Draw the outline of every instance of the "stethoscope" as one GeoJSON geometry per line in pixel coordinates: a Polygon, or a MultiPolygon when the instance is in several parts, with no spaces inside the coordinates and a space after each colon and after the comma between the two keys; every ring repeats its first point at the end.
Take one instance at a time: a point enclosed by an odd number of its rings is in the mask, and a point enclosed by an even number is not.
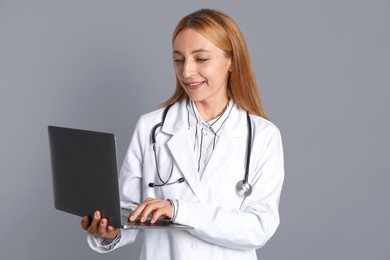
{"type": "MultiPolygon", "coordinates": [[[[177,183],[181,183],[185,181],[185,178],[180,178],[175,181],[170,182],[172,176],[173,170],[173,162],[171,165],[170,173],[167,179],[164,181],[161,177],[157,160],[156,147],[156,132],[159,127],[162,127],[165,121],[168,111],[173,104],[171,104],[164,109],[162,117],[162,121],[154,126],[151,131],[151,138],[154,156],[157,173],[158,178],[161,183],[159,184],[153,183],[149,183],[148,187],[161,187],[167,185],[171,185],[177,183]]],[[[235,189],[237,194],[242,197],[246,197],[252,194],[252,185],[248,182],[250,161],[252,138],[252,127],[250,117],[248,112],[246,112],[247,118],[248,135],[247,146],[247,156],[246,161],[245,174],[244,179],[237,182],[235,189]]]]}

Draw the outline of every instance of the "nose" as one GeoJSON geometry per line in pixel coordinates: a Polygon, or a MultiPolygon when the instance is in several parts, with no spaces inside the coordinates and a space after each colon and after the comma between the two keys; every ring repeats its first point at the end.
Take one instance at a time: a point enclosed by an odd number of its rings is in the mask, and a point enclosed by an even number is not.
{"type": "Polygon", "coordinates": [[[196,65],[193,61],[189,60],[186,60],[183,65],[182,70],[182,76],[185,78],[187,78],[193,75],[195,75],[194,74],[196,70],[196,65]]]}

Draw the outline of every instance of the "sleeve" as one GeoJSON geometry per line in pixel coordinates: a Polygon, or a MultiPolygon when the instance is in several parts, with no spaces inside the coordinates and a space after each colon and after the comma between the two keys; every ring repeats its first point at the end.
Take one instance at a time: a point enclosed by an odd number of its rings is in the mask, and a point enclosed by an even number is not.
{"type": "Polygon", "coordinates": [[[253,150],[251,158],[255,163],[251,167],[254,171],[253,176],[249,178],[253,188],[252,194],[244,199],[240,209],[231,209],[223,208],[217,205],[179,200],[176,201],[177,214],[175,222],[194,226],[195,229],[190,231],[193,235],[207,242],[230,248],[242,250],[256,249],[262,247],[272,236],[275,232],[279,224],[279,213],[278,209],[281,191],[284,179],[284,164],[282,143],[279,130],[275,127],[276,129],[269,140],[265,152],[261,155],[257,152],[253,150]]]}
{"type": "Polygon", "coordinates": [[[142,202],[142,175],[143,169],[145,144],[148,142],[147,138],[143,120],[144,116],[142,116],[138,121],[136,126],[135,131],[129,146],[123,163],[121,169],[119,178],[120,200],[126,203],[138,203],[142,202]]]}
{"type": "Polygon", "coordinates": [[[131,243],[135,241],[136,238],[139,231],[137,230],[125,230],[121,229],[119,234],[118,235],[113,241],[109,241],[102,238],[91,236],[93,235],[88,235],[87,240],[88,244],[90,248],[97,252],[102,253],[107,253],[112,251],[123,246],[131,243]]]}
{"type": "Polygon", "coordinates": [[[106,239],[101,238],[92,236],[93,235],[89,235],[87,239],[89,245],[95,247],[100,248],[101,250],[101,252],[108,252],[114,249],[115,247],[119,242],[121,238],[121,234],[120,230],[117,236],[116,236],[114,240],[111,241],[106,239]]]}
{"type": "MultiPolygon", "coordinates": [[[[120,171],[119,180],[120,200],[126,202],[134,202],[139,203],[142,197],[141,184],[141,177],[143,165],[143,145],[146,137],[142,133],[144,132],[141,118],[137,123],[134,133],[131,140],[123,163],[120,171]],[[131,194],[127,192],[131,190],[131,194]]],[[[106,253],[123,246],[134,242],[137,236],[140,231],[135,229],[125,230],[121,229],[120,234],[115,240],[110,243],[101,238],[96,238],[89,234],[87,240],[91,249],[101,253],[106,253]]]]}

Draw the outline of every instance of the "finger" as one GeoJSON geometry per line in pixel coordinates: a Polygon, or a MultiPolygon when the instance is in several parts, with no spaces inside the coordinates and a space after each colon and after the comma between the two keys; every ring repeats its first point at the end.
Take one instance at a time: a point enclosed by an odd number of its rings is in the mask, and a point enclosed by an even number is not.
{"type": "Polygon", "coordinates": [[[101,219],[99,225],[98,230],[98,234],[101,238],[102,237],[106,238],[107,236],[107,226],[108,222],[106,218],[102,218],[104,219],[101,219]]]}
{"type": "Polygon", "coordinates": [[[112,226],[108,226],[107,229],[108,233],[109,233],[115,230],[116,229],[112,226]]]}
{"type": "Polygon", "coordinates": [[[161,209],[159,209],[155,211],[154,212],[153,214],[150,222],[153,224],[154,223],[162,216],[165,215],[164,210],[162,207],[161,209]]]}
{"type": "Polygon", "coordinates": [[[155,209],[155,204],[147,203],[149,204],[146,204],[144,208],[143,209],[143,210],[140,214],[140,222],[145,222],[148,216],[152,216],[153,212],[156,208],[155,209]]]}
{"type": "Polygon", "coordinates": [[[89,226],[91,221],[90,220],[88,216],[84,216],[81,221],[81,225],[84,230],[87,230],[89,226]]]}
{"type": "MultiPolygon", "coordinates": [[[[159,210],[164,207],[167,206],[166,202],[170,203],[168,201],[158,200],[153,200],[155,201],[150,201],[146,206],[141,214],[141,222],[144,222],[149,215],[150,217],[151,215],[152,219],[155,214],[155,211],[159,210]]],[[[155,222],[157,219],[156,217],[155,222]]]]}
{"type": "Polygon", "coordinates": [[[118,234],[119,230],[119,228],[115,228],[112,226],[108,226],[107,229],[107,236],[106,238],[113,240],[115,239],[118,234]]]}
{"type": "Polygon", "coordinates": [[[164,207],[162,207],[154,211],[152,216],[151,223],[155,223],[159,218],[166,217],[170,219],[172,218],[172,207],[170,203],[168,202],[169,203],[164,203],[164,207]]]}
{"type": "Polygon", "coordinates": [[[144,210],[145,206],[144,202],[143,204],[142,202],[141,204],[139,204],[137,208],[129,215],[129,220],[131,221],[135,221],[143,210],[144,210]]]}
{"type": "Polygon", "coordinates": [[[103,218],[100,223],[100,227],[99,228],[100,232],[99,235],[107,239],[114,240],[118,234],[119,230],[118,228],[114,228],[113,226],[108,225],[108,220],[105,218],[103,218]]]}
{"type": "Polygon", "coordinates": [[[99,211],[96,211],[94,214],[92,221],[87,230],[90,234],[95,236],[98,235],[98,228],[100,223],[101,217],[101,215],[99,211]]]}
{"type": "Polygon", "coordinates": [[[134,211],[130,214],[129,219],[131,221],[132,221],[136,220],[139,216],[144,210],[146,206],[150,203],[156,199],[154,198],[150,198],[150,197],[146,199],[141,203],[140,203],[134,211]]]}
{"type": "Polygon", "coordinates": [[[104,218],[103,217],[100,221],[98,229],[98,236],[104,238],[114,240],[117,235],[119,231],[120,230],[108,225],[108,219],[104,218]]]}

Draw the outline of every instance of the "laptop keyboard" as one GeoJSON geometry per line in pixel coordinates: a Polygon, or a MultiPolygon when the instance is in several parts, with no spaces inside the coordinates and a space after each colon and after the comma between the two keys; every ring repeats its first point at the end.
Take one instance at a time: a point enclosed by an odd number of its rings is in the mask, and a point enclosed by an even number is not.
{"type": "Polygon", "coordinates": [[[122,207],[121,210],[121,222],[124,223],[128,223],[129,221],[129,219],[128,218],[132,211],[131,209],[125,208],[122,207]]]}

